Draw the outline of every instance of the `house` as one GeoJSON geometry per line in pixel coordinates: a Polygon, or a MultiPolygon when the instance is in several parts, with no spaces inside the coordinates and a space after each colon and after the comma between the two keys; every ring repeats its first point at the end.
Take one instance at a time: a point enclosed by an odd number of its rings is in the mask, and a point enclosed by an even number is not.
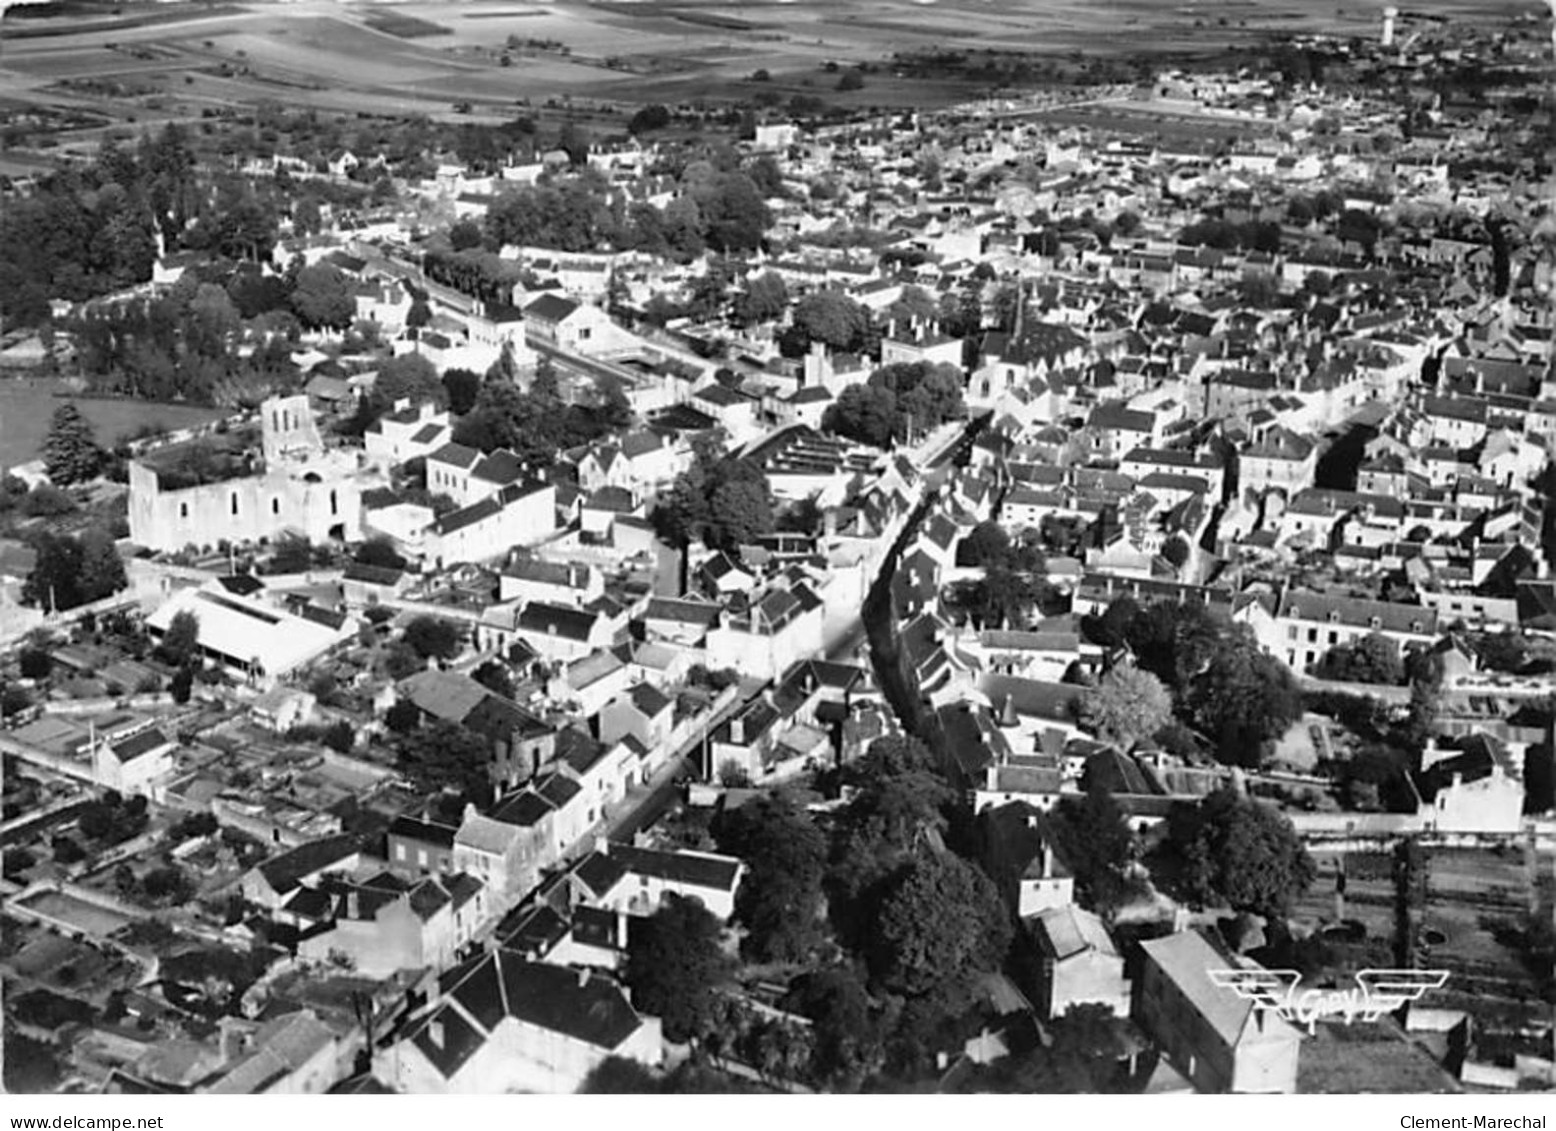
{"type": "Polygon", "coordinates": [[[201,1085],[196,1091],[211,1094],[319,1095],[324,1093],[338,1080],[345,1055],[345,1042],[311,1010],[304,1009],[274,1018],[256,1026],[231,1017],[222,1019],[221,1043],[239,1056],[221,1075],[201,1085]]]}
{"type": "Polygon", "coordinates": [[[174,752],[177,746],[156,724],[138,724],[118,732],[99,735],[92,756],[94,779],[98,785],[125,794],[141,794],[149,796],[175,769],[174,752]]]}
{"type": "Polygon", "coordinates": [[[281,908],[297,889],[305,885],[314,885],[327,873],[349,873],[362,864],[362,853],[356,837],[349,834],[340,834],[308,842],[270,858],[245,874],[240,883],[241,892],[246,902],[274,910],[281,908]]]}
{"type": "Polygon", "coordinates": [[[530,546],[545,540],[557,530],[557,488],[555,484],[532,480],[511,483],[467,506],[439,517],[426,532],[427,555],[441,568],[463,563],[481,562],[501,557],[517,546],[530,546]]]}
{"type": "Polygon", "coordinates": [[[269,683],[354,639],[357,625],[353,619],[295,615],[253,596],[240,596],[214,579],[199,587],[180,590],[159,606],[145,622],[151,637],[160,639],[180,613],[192,613],[198,624],[197,644],[202,654],[246,678],[269,683]]]}
{"type": "Polygon", "coordinates": [[[1062,1016],[1072,1005],[1093,1004],[1108,1006],[1120,1019],[1130,1015],[1130,984],[1124,973],[1124,962],[1102,920],[1096,914],[1072,904],[1048,909],[1025,921],[1039,955],[1041,964],[1034,1004],[1045,1019],[1062,1016]]]}
{"type": "Polygon", "coordinates": [[[674,701],[650,683],[640,682],[631,687],[629,691],[606,704],[599,714],[599,730],[601,742],[614,743],[630,736],[648,750],[657,750],[668,742],[674,719],[674,701]]]}
{"type": "Polygon", "coordinates": [[[638,1015],[620,986],[605,976],[540,962],[530,962],[509,950],[482,953],[442,975],[435,984],[430,1009],[409,1021],[375,1064],[375,1074],[407,1094],[574,1093],[602,1060],[612,1056],[657,1067],[663,1054],[659,1020],[638,1015]]]}
{"type": "Polygon", "coordinates": [[[428,403],[413,406],[404,405],[381,417],[369,426],[363,437],[365,448],[369,458],[391,465],[398,465],[417,458],[425,459],[450,444],[451,426],[448,412],[428,403]]]}
{"type": "Polygon", "coordinates": [[[535,339],[571,353],[588,354],[598,349],[601,343],[607,341],[615,328],[606,313],[597,307],[552,293],[545,293],[534,299],[523,308],[529,334],[535,339]]]}
{"type": "Polygon", "coordinates": [[[580,608],[604,594],[604,579],[598,568],[585,563],[555,562],[536,558],[520,557],[506,565],[499,580],[501,601],[540,601],[580,608]]]}
{"type": "Polygon", "coordinates": [[[658,910],[667,894],[695,900],[722,921],[733,917],[736,894],[745,872],[745,865],[737,858],[709,853],[682,850],[664,851],[611,843],[606,852],[594,855],[608,857],[609,865],[596,861],[591,867],[587,860],[581,870],[587,872],[592,888],[591,904],[636,916],[650,916],[658,910]]]}
{"type": "MultiPolygon", "coordinates": [[[[321,922],[299,934],[297,956],[319,962],[347,958],[356,974],[370,978],[389,978],[399,971],[445,967],[471,940],[487,915],[484,886],[472,877],[456,873],[405,880],[387,871],[360,882],[321,889],[328,902],[321,922]]],[[[301,904],[316,893],[306,887],[292,898],[301,904]]]]}
{"type": "Polygon", "coordinates": [[[1273,1012],[1211,979],[1212,971],[1242,969],[1263,970],[1256,962],[1223,951],[1197,930],[1188,930],[1139,944],[1142,956],[1133,1002],[1132,1018],[1158,1044],[1172,1065],[1202,1093],[1291,1093],[1295,1092],[1301,1033],[1273,1012]]]}
{"type": "Polygon", "coordinates": [[[542,601],[532,601],[524,607],[516,622],[516,634],[547,662],[565,662],[586,657],[612,644],[614,632],[610,619],[597,610],[575,608],[542,601]]]}

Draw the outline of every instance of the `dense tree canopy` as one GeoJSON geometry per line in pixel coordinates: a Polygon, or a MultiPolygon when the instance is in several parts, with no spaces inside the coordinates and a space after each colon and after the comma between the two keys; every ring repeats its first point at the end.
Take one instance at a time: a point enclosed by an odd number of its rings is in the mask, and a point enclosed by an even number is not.
{"type": "Polygon", "coordinates": [[[1083,718],[1100,736],[1128,751],[1141,740],[1152,736],[1171,719],[1173,706],[1170,694],[1157,677],[1128,662],[1116,665],[1104,674],[1098,685],[1087,692],[1083,700],[1083,718]]]}
{"type": "Polygon", "coordinates": [[[775,519],[771,490],[765,474],[757,464],[706,448],[698,452],[692,467],[679,476],[653,512],[652,519],[661,536],[674,545],[684,546],[697,539],[714,548],[733,549],[775,529],[775,519]]]}
{"type": "Polygon", "coordinates": [[[716,831],[720,851],[742,858],[750,868],[737,893],[736,918],[748,932],[742,942],[742,953],[755,962],[791,962],[804,960],[820,941],[820,911],[823,900],[821,884],[827,856],[827,841],[812,819],[788,799],[770,796],[743,806],[723,819],[716,831]]]}
{"type": "Polygon", "coordinates": [[[1013,934],[1007,911],[990,879],[973,865],[953,855],[928,852],[918,855],[903,872],[883,900],[867,954],[873,978],[884,990],[909,997],[925,996],[952,985],[964,984],[975,974],[1000,969],[1013,934]]]}
{"type": "Polygon", "coordinates": [[[66,402],[54,411],[44,445],[44,466],[51,482],[61,487],[89,481],[97,475],[103,463],[104,453],[97,443],[93,428],[73,402],[66,402]]]}
{"type": "Polygon", "coordinates": [[[634,1007],[661,1019],[665,1038],[675,1042],[698,1041],[714,1030],[721,999],[720,989],[732,966],[720,946],[721,927],[717,919],[699,902],[669,894],[655,915],[631,921],[624,979],[631,992],[634,1007]]]}
{"type": "Polygon", "coordinates": [[[1312,861],[1288,818],[1271,804],[1255,801],[1226,787],[1193,806],[1176,810],[1169,822],[1171,842],[1183,862],[1182,882],[1189,897],[1204,904],[1224,903],[1235,910],[1276,917],[1286,915],[1293,899],[1309,887],[1316,873],[1312,861]]]}

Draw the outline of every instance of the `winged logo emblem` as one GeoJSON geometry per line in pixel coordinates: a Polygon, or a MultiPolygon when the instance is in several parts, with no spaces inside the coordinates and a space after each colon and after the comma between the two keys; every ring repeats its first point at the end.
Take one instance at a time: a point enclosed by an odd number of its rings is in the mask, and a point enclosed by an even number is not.
{"type": "Polygon", "coordinates": [[[1373,1021],[1405,1004],[1419,1000],[1427,991],[1443,987],[1450,972],[1441,970],[1366,969],[1355,972],[1353,988],[1303,988],[1300,971],[1254,968],[1207,970],[1212,983],[1288,1021],[1306,1027],[1311,1034],[1322,1019],[1373,1021]]]}

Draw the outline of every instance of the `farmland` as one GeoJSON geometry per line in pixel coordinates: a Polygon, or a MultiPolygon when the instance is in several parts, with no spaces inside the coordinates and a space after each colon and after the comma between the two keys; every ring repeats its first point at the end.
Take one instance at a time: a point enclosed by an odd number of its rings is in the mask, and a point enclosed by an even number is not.
{"type": "MultiPolygon", "coordinates": [[[[5,17],[0,45],[0,107],[55,106],[103,119],[65,138],[94,143],[102,126],[219,116],[268,100],[323,110],[452,118],[457,112],[492,121],[513,117],[516,107],[749,99],[813,93],[839,105],[933,106],[988,93],[989,84],[960,75],[926,81],[893,74],[891,56],[940,52],[1065,59],[1082,52],[1089,59],[1140,53],[1203,55],[1251,45],[1272,33],[1310,31],[1367,34],[1376,26],[1380,4],[1293,0],[1164,3],[1159,0],[950,0],[924,4],[905,1],[703,3],[696,0],[531,4],[484,0],[463,4],[417,0],[392,6],[302,0],[298,3],[107,5],[65,0],[22,19],[14,9],[5,17]],[[878,67],[863,90],[840,94],[824,69],[856,64],[878,67]]],[[[1429,0],[1419,9],[1499,20],[1530,5],[1429,0]]],[[[0,125],[24,110],[0,110],[0,125]]]]}
{"type": "MultiPolygon", "coordinates": [[[[55,410],[66,401],[59,395],[67,391],[64,381],[13,378],[0,381],[0,467],[7,468],[39,457],[50,420],[55,410]]],[[[94,427],[99,442],[109,445],[149,425],[176,429],[212,421],[225,415],[218,410],[186,405],[164,405],[128,400],[82,398],[74,402],[94,427]]]]}

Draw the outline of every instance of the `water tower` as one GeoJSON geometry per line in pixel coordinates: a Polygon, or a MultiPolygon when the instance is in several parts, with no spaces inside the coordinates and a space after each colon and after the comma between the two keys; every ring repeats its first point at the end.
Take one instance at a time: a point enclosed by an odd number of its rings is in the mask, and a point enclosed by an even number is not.
{"type": "Polygon", "coordinates": [[[1383,9],[1382,18],[1381,46],[1386,49],[1390,48],[1394,45],[1395,31],[1395,24],[1399,14],[1397,7],[1390,6],[1383,9]]]}

